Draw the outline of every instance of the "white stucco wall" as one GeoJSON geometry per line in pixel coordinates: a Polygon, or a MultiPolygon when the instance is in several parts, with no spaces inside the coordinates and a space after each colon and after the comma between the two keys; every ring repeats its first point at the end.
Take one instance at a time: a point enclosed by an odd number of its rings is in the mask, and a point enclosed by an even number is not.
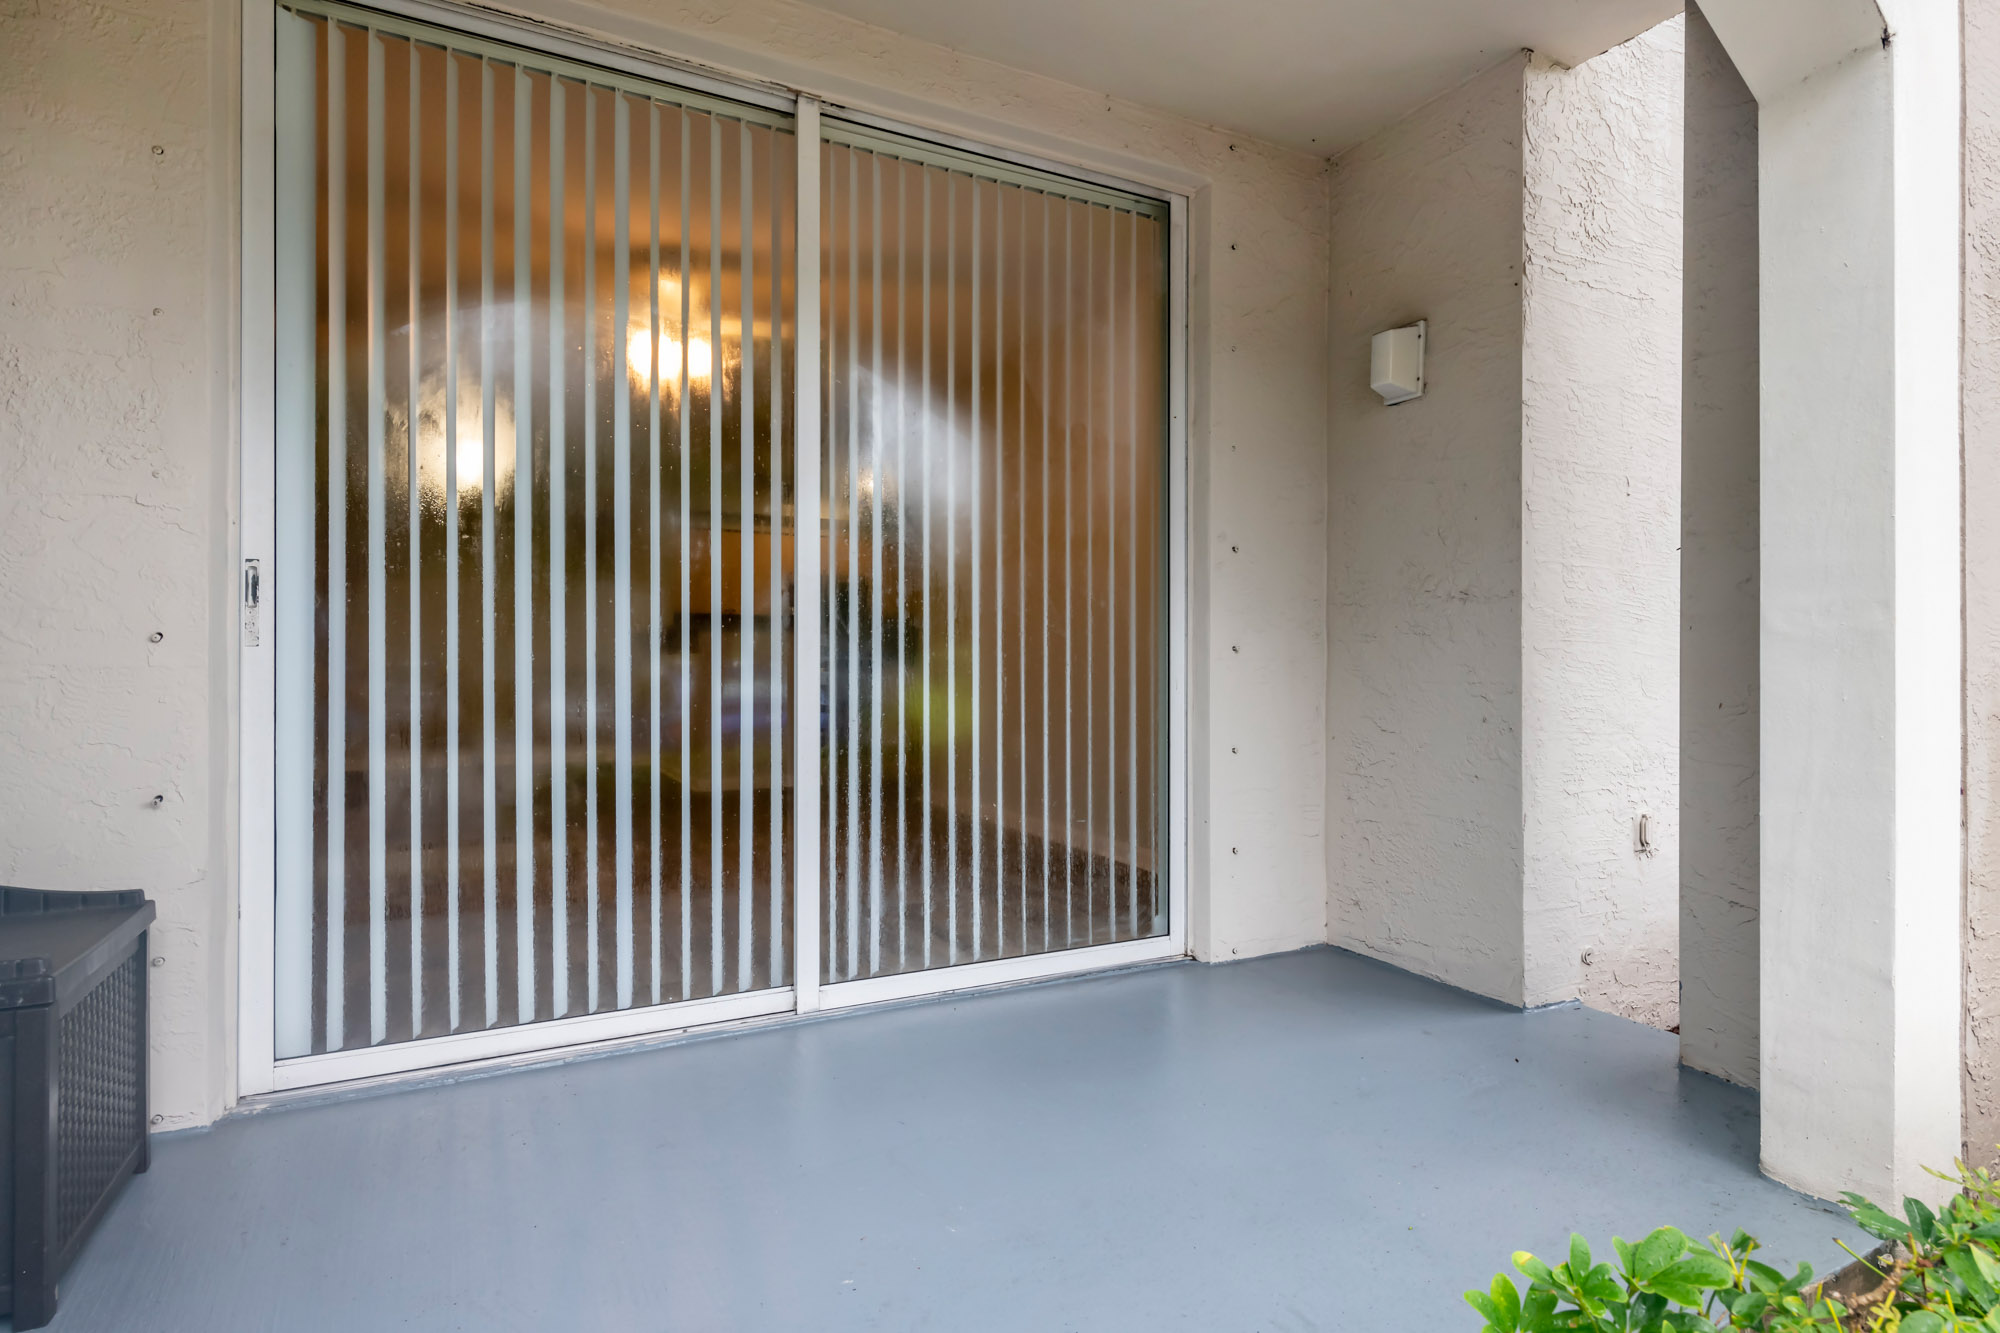
{"type": "Polygon", "coordinates": [[[1518,55],[1339,158],[1334,168],[1329,604],[1329,939],[1517,1005],[1574,998],[1666,1027],[1675,1014],[1678,445],[1679,430],[1680,26],[1678,20],[1572,71],[1518,55]],[[1429,321],[1426,396],[1388,409],[1366,387],[1369,335],[1421,317],[1429,321]],[[1636,820],[1650,814],[1656,856],[1636,854],[1636,820]]]}
{"type": "MultiPolygon", "coordinates": [[[[235,430],[236,6],[226,0],[165,0],[145,7],[6,5],[0,12],[0,369],[0,881],[59,888],[146,887],[162,900],[154,1037],[155,1106],[172,1126],[209,1120],[233,1098],[235,854],[235,430]]],[[[1192,485],[1194,832],[1192,945],[1203,958],[1237,957],[1324,941],[1325,624],[1326,180],[1323,162],[780,0],[714,6],[646,3],[605,11],[549,0],[541,16],[724,69],[797,86],[832,100],[1191,192],[1190,428],[1192,485]]]]}
{"type": "Polygon", "coordinates": [[[1756,103],[1698,8],[1687,11],[1684,325],[1681,703],[1681,1053],[1684,1064],[1750,1087],[1756,1084],[1758,1032],[1758,283],[1756,103]]]}
{"type": "Polygon", "coordinates": [[[1522,998],[1521,613],[1522,155],[1523,55],[1509,60],[1337,159],[1333,173],[1328,630],[1329,938],[1335,943],[1512,1003],[1522,998]],[[1420,318],[1429,320],[1425,397],[1389,409],[1368,389],[1369,336],[1420,318]]]}
{"type": "Polygon", "coordinates": [[[1570,998],[1666,1029],[1678,1022],[1678,722],[1683,21],[1678,17],[1571,70],[1536,56],[1524,70],[1524,241],[1522,415],[1524,1003],[1534,1005],[1570,998]],[[1652,854],[1636,850],[1640,817],[1648,818],[1652,854]]]}
{"type": "Polygon", "coordinates": [[[2000,511],[2000,7],[1976,3],[1964,6],[1965,128],[1964,348],[1965,622],[1967,893],[1964,939],[1965,1024],[1963,1033],[1966,1159],[1993,1164],[2000,1145],[2000,524],[1992,520],[2000,511]]]}
{"type": "Polygon", "coordinates": [[[0,884],[69,889],[144,889],[157,899],[152,995],[154,1107],[168,1127],[207,1120],[224,1104],[233,969],[228,892],[232,851],[227,614],[232,379],[227,351],[233,316],[233,7],[190,2],[152,6],[0,4],[0,593],[0,884]]]}

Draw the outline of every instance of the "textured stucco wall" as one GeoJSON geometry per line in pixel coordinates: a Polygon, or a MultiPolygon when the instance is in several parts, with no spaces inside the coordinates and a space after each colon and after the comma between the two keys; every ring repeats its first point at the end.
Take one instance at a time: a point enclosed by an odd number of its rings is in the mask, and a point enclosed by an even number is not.
{"type": "Polygon", "coordinates": [[[1965,111],[1964,355],[1965,621],[1967,892],[1964,944],[1964,1078],[1966,1154],[1969,1160],[1993,1163],[2000,1146],[2000,521],[2000,350],[2000,5],[1973,0],[1964,6],[1965,111]]]}
{"type": "Polygon", "coordinates": [[[1530,1006],[1570,998],[1666,1029],[1677,1023],[1678,845],[1678,715],[1683,21],[1677,17],[1571,71],[1536,56],[1524,71],[1522,791],[1524,831],[1524,1002],[1530,1006]],[[1648,817],[1652,854],[1639,854],[1635,837],[1640,816],[1648,817]]]}
{"type": "Polygon", "coordinates": [[[1679,368],[1680,26],[1677,20],[1572,72],[1520,54],[1337,159],[1333,176],[1328,689],[1329,938],[1337,943],[1515,1004],[1573,998],[1665,1026],[1674,1016],[1679,368]],[[1420,317],[1429,320],[1426,396],[1388,409],[1366,387],[1370,334],[1420,317]],[[1635,853],[1636,820],[1650,813],[1657,856],[1635,853]]]}
{"type": "Polygon", "coordinates": [[[212,1118],[225,1100],[233,969],[228,898],[231,852],[226,499],[233,474],[229,341],[234,259],[233,6],[178,0],[137,5],[0,0],[0,883],[62,889],[145,889],[160,905],[153,941],[153,1094],[166,1127],[212,1118]]]}
{"type": "Polygon", "coordinates": [[[1687,11],[1684,325],[1681,703],[1681,1057],[1690,1066],[1750,1087],[1756,1084],[1758,1039],[1758,373],[1757,104],[1698,7],[1687,11]]]}
{"type": "MultiPolygon", "coordinates": [[[[148,887],[162,898],[154,1063],[156,1106],[175,1125],[211,1119],[233,1097],[235,852],[235,240],[238,125],[236,6],[226,0],[167,0],[143,6],[0,3],[0,590],[0,881],[59,887],[148,887]]],[[[1192,479],[1194,839],[1192,944],[1201,956],[1227,959],[1324,940],[1326,177],[1324,162],[780,0],[594,8],[547,0],[539,16],[699,63],[799,87],[835,101],[1191,192],[1190,429],[1192,479]]]]}
{"type": "Polygon", "coordinates": [[[1516,56],[1337,159],[1333,176],[1328,660],[1329,936],[1335,943],[1515,1004],[1522,998],[1521,678],[1522,86],[1526,58],[1516,56]],[[1368,388],[1369,336],[1419,318],[1429,320],[1425,397],[1388,409],[1368,388]]]}

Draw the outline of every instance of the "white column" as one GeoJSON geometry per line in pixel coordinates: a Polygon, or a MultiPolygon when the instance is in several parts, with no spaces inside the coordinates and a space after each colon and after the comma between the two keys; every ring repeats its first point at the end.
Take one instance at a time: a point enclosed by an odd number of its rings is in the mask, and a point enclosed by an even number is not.
{"type": "Polygon", "coordinates": [[[1961,877],[1959,298],[1960,65],[1957,8],[1916,0],[1840,0],[1707,0],[1704,11],[1759,101],[1761,302],[1761,935],[1760,1070],[1764,1169],[1818,1196],[1854,1188],[1880,1198],[1945,1192],[1921,1167],[1947,1166],[1960,1149],[1959,978],[1961,877]]]}

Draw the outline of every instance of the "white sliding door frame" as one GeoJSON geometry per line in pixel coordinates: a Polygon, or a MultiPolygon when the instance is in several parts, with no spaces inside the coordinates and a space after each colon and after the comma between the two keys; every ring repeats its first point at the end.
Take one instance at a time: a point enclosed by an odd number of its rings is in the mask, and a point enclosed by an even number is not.
{"type": "Polygon", "coordinates": [[[813,1013],[823,1006],[820,979],[822,900],[820,877],[821,769],[817,758],[821,741],[821,491],[820,262],[820,106],[814,99],[799,98],[795,126],[798,155],[795,192],[798,201],[795,347],[794,500],[795,567],[792,583],[794,603],[794,791],[793,830],[794,989],[797,1013],[813,1013]]]}
{"type": "Polygon", "coordinates": [[[241,204],[239,467],[240,514],[235,555],[239,699],[238,968],[237,1086],[241,1096],[275,1089],[275,655],[269,642],[249,642],[251,609],[245,605],[249,560],[271,557],[275,527],[276,347],[276,7],[267,0],[245,0],[242,19],[241,204]]]}
{"type": "Polygon", "coordinates": [[[729,78],[577,34],[435,0],[374,0],[370,7],[390,17],[407,19],[793,115],[798,155],[794,453],[795,524],[793,706],[794,829],[789,850],[793,913],[793,985],[276,1060],[277,688],[271,598],[288,572],[277,569],[275,446],[279,427],[277,238],[277,16],[275,0],[243,0],[242,67],[240,486],[238,624],[239,751],[237,1088],[240,1097],[420,1071],[602,1042],[668,1036],[696,1028],[1013,984],[1187,957],[1189,880],[1187,356],[1188,214],[1184,195],[845,108],[840,118],[1036,170],[1164,201],[1169,208],[1167,574],[1165,866],[1169,929],[1158,936],[825,985],[819,977],[823,898],[820,876],[820,514],[819,186],[821,102],[805,93],[729,78]]]}

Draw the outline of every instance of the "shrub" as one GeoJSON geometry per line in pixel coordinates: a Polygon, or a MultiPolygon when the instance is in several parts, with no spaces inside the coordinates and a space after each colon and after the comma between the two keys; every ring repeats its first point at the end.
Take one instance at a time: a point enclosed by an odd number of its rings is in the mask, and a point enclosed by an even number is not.
{"type": "Polygon", "coordinates": [[[1790,1277],[1752,1257],[1760,1246],[1745,1231],[1699,1244],[1674,1227],[1661,1227],[1636,1244],[1612,1240],[1618,1263],[1596,1261],[1583,1237],[1573,1235],[1566,1261],[1554,1267],[1525,1251],[1513,1255],[1515,1268],[1528,1280],[1524,1291],[1505,1273],[1496,1275],[1489,1290],[1466,1292],[1466,1299],[1485,1320],[1484,1333],[1717,1333],[1721,1330],[1761,1330],[1767,1333],[2000,1333],[2000,1187],[1990,1172],[1960,1165],[1951,1180],[1960,1191],[1937,1213],[1916,1199],[1906,1199],[1900,1218],[1856,1194],[1843,1195],[1843,1205],[1860,1228],[1885,1243],[1825,1284],[1814,1284],[1812,1267],[1802,1264],[1790,1277]]]}

